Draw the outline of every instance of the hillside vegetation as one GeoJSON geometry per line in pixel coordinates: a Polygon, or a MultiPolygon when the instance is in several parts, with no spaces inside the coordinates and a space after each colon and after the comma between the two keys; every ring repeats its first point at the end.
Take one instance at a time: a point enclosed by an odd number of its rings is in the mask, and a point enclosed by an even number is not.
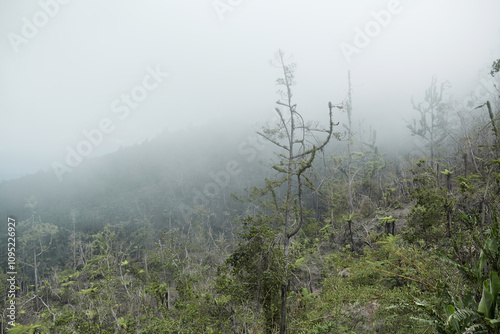
{"type": "MultiPolygon", "coordinates": [[[[377,146],[376,133],[356,124],[355,93],[348,78],[349,94],[345,101],[325,101],[324,119],[316,123],[303,120],[300,107],[293,101],[294,68],[279,51],[275,62],[284,75],[276,80],[280,89],[276,120],[252,133],[243,127],[223,128],[212,125],[176,132],[165,132],[153,140],[98,158],[89,159],[59,183],[51,171],[0,183],[0,213],[16,218],[17,294],[17,324],[8,333],[442,333],[500,333],[499,301],[500,283],[500,93],[497,89],[466,105],[448,95],[448,85],[433,77],[422,98],[413,100],[414,120],[408,121],[408,136],[413,135],[419,148],[397,156],[377,146]]],[[[2,230],[0,286],[3,310],[8,307],[7,236],[2,230]]],[[[489,80],[498,82],[499,60],[493,65],[489,80]]],[[[5,312],[1,319],[1,329],[10,328],[5,312]]]]}

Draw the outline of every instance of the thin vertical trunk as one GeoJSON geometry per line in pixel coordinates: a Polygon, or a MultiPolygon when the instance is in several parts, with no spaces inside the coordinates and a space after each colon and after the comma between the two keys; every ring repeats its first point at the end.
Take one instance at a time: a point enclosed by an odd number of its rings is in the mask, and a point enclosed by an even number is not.
{"type": "Polygon", "coordinates": [[[431,113],[432,117],[431,123],[430,138],[430,146],[431,160],[431,164],[434,168],[434,125],[434,115],[435,114],[431,113]]]}
{"type": "Polygon", "coordinates": [[[448,208],[447,213],[448,229],[448,235],[451,239],[452,234],[451,236],[452,226],[452,219],[451,210],[452,209],[448,208]]]}
{"type": "MultiPolygon", "coordinates": [[[[452,208],[450,204],[448,207],[447,214],[448,228],[448,232],[449,236],[451,239],[452,223],[452,208]]],[[[446,176],[448,196],[451,196],[451,173],[447,173],[446,176]]]]}
{"type": "Polygon", "coordinates": [[[170,288],[168,282],[167,285],[167,308],[169,311],[171,307],[170,304],[170,288]]]}
{"type": "MultiPolygon", "coordinates": [[[[259,275],[257,283],[258,284],[257,299],[257,314],[259,314],[261,310],[261,303],[262,285],[262,261],[259,261],[258,275],[259,275]]],[[[262,258],[266,255],[261,255],[261,259],[262,258]]]]}
{"type": "Polygon", "coordinates": [[[35,304],[36,310],[37,312],[39,308],[38,295],[38,270],[37,259],[36,248],[34,248],[34,263],[33,267],[34,269],[35,287],[35,294],[36,298],[35,299],[35,304]]]}
{"type": "Polygon", "coordinates": [[[439,187],[440,185],[439,179],[440,177],[440,167],[439,163],[437,164],[436,165],[436,186],[439,187]]]}
{"type": "MultiPolygon", "coordinates": [[[[280,334],[285,334],[286,332],[286,322],[287,312],[286,307],[288,284],[282,283],[281,286],[281,299],[280,320],[280,334]]],[[[285,242],[284,240],[285,246],[285,260],[287,257],[289,242],[288,238],[285,238],[285,242]]],[[[285,267],[286,265],[286,270],[288,270],[288,265],[286,262],[285,267]]]]}
{"type": "Polygon", "coordinates": [[[334,202],[333,198],[334,194],[334,188],[332,185],[332,200],[330,214],[331,215],[330,218],[331,221],[330,222],[332,230],[332,234],[330,238],[330,239],[333,244],[334,238],[335,229],[334,218],[334,202]]]}
{"type": "MultiPolygon", "coordinates": [[[[295,129],[294,108],[295,108],[292,104],[292,93],[291,88],[292,82],[289,81],[289,75],[283,66],[284,73],[284,77],[287,90],[287,99],[291,123],[289,137],[288,136],[289,151],[287,171],[287,188],[285,208],[284,237],[284,256],[285,266],[284,270],[285,274],[284,276],[286,281],[288,278],[288,257],[290,237],[289,235],[290,223],[290,207],[292,199],[292,185],[294,150],[294,139],[295,141],[294,133],[295,129]]],[[[287,312],[286,308],[287,292],[287,283],[282,281],[281,288],[281,297],[280,320],[280,334],[286,334],[286,320],[287,312]]],[[[281,64],[284,65],[283,54],[280,54],[281,59],[281,64]]]]}
{"type": "Polygon", "coordinates": [[[351,246],[353,249],[354,251],[354,243],[352,229],[352,221],[350,220],[348,221],[349,235],[350,233],[351,246]]]}
{"type": "Polygon", "coordinates": [[[352,106],[351,87],[350,70],[348,73],[348,104],[347,106],[348,124],[348,168],[347,172],[348,190],[349,218],[348,225],[352,249],[355,249],[352,230],[352,216],[354,212],[352,189],[353,176],[352,175],[352,149],[351,145],[352,137],[352,106]]]}
{"type": "Polygon", "coordinates": [[[467,153],[463,153],[464,167],[464,176],[466,179],[468,174],[467,167],[467,153]]]}
{"type": "MultiPolygon", "coordinates": [[[[284,276],[286,281],[288,278],[288,259],[290,236],[289,237],[290,220],[290,216],[289,207],[291,204],[292,180],[293,139],[293,131],[294,127],[293,120],[293,111],[291,111],[292,122],[292,126],[290,138],[290,143],[288,171],[288,179],[286,201],[285,217],[284,246],[284,258],[285,266],[284,270],[285,274],[284,276]]],[[[287,312],[286,308],[287,292],[287,283],[282,281],[281,288],[281,297],[280,320],[280,334],[286,334],[286,320],[287,312]]]]}
{"type": "Polygon", "coordinates": [[[77,262],[76,261],[76,233],[75,222],[73,219],[73,271],[76,271],[77,262]]]}
{"type": "Polygon", "coordinates": [[[348,74],[348,104],[347,108],[348,122],[348,192],[349,212],[350,216],[354,211],[353,203],[352,188],[352,150],[351,146],[352,134],[352,105],[351,90],[351,86],[350,71],[348,74]]]}

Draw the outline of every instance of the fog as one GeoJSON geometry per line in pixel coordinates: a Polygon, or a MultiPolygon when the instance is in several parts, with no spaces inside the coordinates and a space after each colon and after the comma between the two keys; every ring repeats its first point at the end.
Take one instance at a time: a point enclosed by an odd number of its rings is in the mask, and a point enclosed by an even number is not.
{"type": "MultiPolygon", "coordinates": [[[[328,102],[343,103],[347,93],[347,73],[351,70],[354,119],[378,129],[379,142],[396,151],[410,137],[404,121],[414,116],[410,98],[421,99],[434,74],[440,82],[448,80],[452,86],[448,93],[461,101],[474,90],[500,54],[499,2],[491,0],[471,1],[308,1],[289,0],[263,1],[208,0],[204,1],[82,1],[43,0],[39,1],[1,1],[0,6],[0,89],[2,93],[0,133],[0,180],[10,179],[41,170],[51,170],[54,162],[64,163],[69,148],[73,149],[97,128],[102,134],[91,148],[89,157],[101,155],[153,138],[166,129],[174,131],[214,122],[225,128],[242,124],[262,124],[272,118],[277,97],[275,81],[282,73],[268,63],[277,49],[281,48],[297,62],[295,97],[300,112],[308,119],[326,120],[328,102]],[[126,100],[132,94],[136,100],[126,100]]],[[[333,117],[342,122],[346,117],[339,113],[333,117]]]]}

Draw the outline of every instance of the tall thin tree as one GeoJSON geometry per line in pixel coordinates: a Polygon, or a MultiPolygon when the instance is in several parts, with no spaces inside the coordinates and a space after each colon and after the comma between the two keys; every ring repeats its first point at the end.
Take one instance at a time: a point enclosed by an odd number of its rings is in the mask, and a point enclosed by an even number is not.
{"type": "Polygon", "coordinates": [[[355,247],[354,242],[352,228],[352,224],[354,217],[354,212],[353,195],[352,188],[354,176],[353,175],[352,150],[352,148],[354,137],[352,129],[352,105],[351,82],[351,75],[349,70],[348,75],[348,97],[346,105],[346,111],[348,118],[348,124],[343,126],[347,129],[347,148],[348,152],[347,161],[347,169],[346,173],[347,175],[349,214],[347,220],[349,230],[351,245],[353,248],[355,247]]]}
{"type": "Polygon", "coordinates": [[[448,136],[448,116],[449,106],[444,100],[444,91],[451,86],[446,80],[438,86],[436,77],[432,77],[431,84],[426,90],[424,100],[416,104],[412,98],[413,107],[419,114],[419,119],[415,119],[407,125],[410,131],[412,136],[417,136],[424,139],[429,149],[431,163],[434,168],[437,150],[448,136]]]}
{"type": "Polygon", "coordinates": [[[277,79],[277,84],[285,89],[277,91],[282,98],[276,102],[280,106],[275,109],[278,115],[277,126],[265,128],[257,133],[276,146],[284,153],[279,153],[280,161],[272,167],[282,175],[275,180],[266,180],[267,185],[264,193],[271,193],[276,213],[276,220],[282,223],[284,228],[282,240],[284,259],[284,280],[281,284],[280,333],[285,334],[287,321],[286,322],[287,310],[286,305],[289,286],[289,260],[290,240],[297,234],[304,224],[303,188],[311,182],[305,175],[306,171],[311,168],[317,152],[325,147],[332,137],[339,138],[339,134],[332,131],[335,125],[332,114],[334,108],[343,108],[339,106],[335,106],[330,102],[328,106],[329,110],[328,128],[321,128],[314,124],[305,122],[303,117],[297,110],[297,105],[292,102],[293,95],[292,90],[294,83],[295,64],[286,62],[283,50],[277,50],[274,65],[282,70],[283,77],[277,79]],[[285,188],[283,198],[279,198],[277,189],[281,187],[285,188]],[[318,138],[318,134],[323,134],[323,138],[318,138]],[[286,109],[284,113],[279,107],[286,109]]]}

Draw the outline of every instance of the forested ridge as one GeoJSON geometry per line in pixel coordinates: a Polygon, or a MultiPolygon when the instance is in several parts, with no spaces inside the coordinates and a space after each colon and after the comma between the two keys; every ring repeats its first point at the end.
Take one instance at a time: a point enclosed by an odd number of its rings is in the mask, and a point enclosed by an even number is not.
{"type": "MultiPolygon", "coordinates": [[[[279,100],[276,104],[276,118],[252,132],[247,126],[220,127],[215,123],[174,132],[166,131],[151,140],[101,157],[89,159],[59,183],[51,170],[0,183],[0,210],[2,219],[16,218],[17,296],[16,326],[8,333],[472,333],[500,333],[499,301],[500,209],[500,92],[498,84],[500,60],[495,61],[488,76],[494,90],[464,103],[453,98],[448,83],[434,77],[409,104],[408,137],[413,136],[419,147],[397,155],[378,145],[376,131],[360,123],[356,115],[356,90],[351,88],[351,76],[346,76],[347,96],[344,101],[325,101],[324,119],[309,120],[293,98],[295,66],[279,51],[274,62],[281,74],[277,80],[279,100]]],[[[7,228],[3,229],[0,243],[2,310],[8,307],[7,228]]],[[[9,320],[3,312],[1,328],[5,331],[9,320]]]]}

